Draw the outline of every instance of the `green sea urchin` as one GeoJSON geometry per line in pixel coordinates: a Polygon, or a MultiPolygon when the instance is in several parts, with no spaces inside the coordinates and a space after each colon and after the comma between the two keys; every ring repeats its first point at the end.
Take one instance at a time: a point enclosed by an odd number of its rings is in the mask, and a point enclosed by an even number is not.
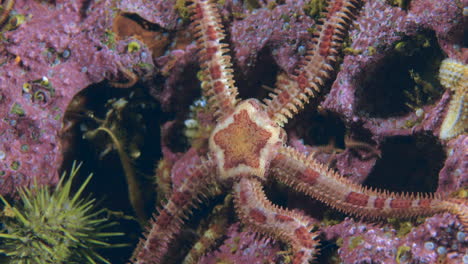
{"type": "Polygon", "coordinates": [[[50,191],[47,186],[36,186],[31,189],[23,189],[19,190],[20,201],[14,206],[10,205],[4,197],[0,196],[4,206],[3,214],[0,215],[0,222],[3,223],[3,228],[0,232],[0,252],[6,255],[10,259],[9,263],[21,264],[66,263],[110,263],[93,249],[100,248],[112,246],[104,240],[109,237],[122,235],[122,233],[110,232],[103,232],[104,228],[109,227],[113,223],[108,223],[106,218],[100,217],[105,209],[95,210],[94,204],[95,200],[80,198],[92,175],[90,175],[78,189],[75,194],[71,194],[72,181],[80,167],[73,164],[68,179],[64,173],[54,191],[50,191]]]}

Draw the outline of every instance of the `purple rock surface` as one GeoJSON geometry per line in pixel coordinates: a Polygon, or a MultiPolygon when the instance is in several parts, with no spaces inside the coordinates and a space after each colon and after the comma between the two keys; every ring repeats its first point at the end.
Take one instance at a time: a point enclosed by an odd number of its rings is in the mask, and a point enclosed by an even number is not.
{"type": "Polygon", "coordinates": [[[131,54],[127,52],[128,41],[111,42],[109,33],[112,27],[113,15],[110,1],[91,2],[87,1],[56,1],[52,3],[36,1],[17,0],[12,15],[25,18],[23,22],[14,30],[2,32],[3,36],[0,58],[2,64],[0,70],[0,114],[2,118],[0,122],[1,137],[0,142],[0,195],[15,194],[16,187],[27,186],[36,181],[41,184],[54,184],[58,178],[58,170],[62,163],[62,154],[67,150],[62,147],[68,143],[61,141],[62,129],[66,131],[67,125],[63,123],[64,114],[74,96],[89,85],[108,79],[118,79],[119,73],[118,64],[128,67],[141,62],[152,64],[150,56],[144,56],[144,49],[131,54]]]}
{"type": "Polygon", "coordinates": [[[280,258],[279,254],[280,249],[278,245],[274,243],[271,239],[259,237],[255,232],[246,230],[241,232],[240,230],[239,224],[231,225],[227,230],[228,237],[224,242],[219,248],[219,249],[201,258],[198,263],[203,264],[230,263],[250,263],[254,264],[271,263],[276,263],[280,258]]]}
{"type": "MultiPolygon", "coordinates": [[[[175,187],[185,180],[180,177],[206,150],[206,145],[194,150],[183,133],[193,102],[200,97],[196,51],[186,18],[176,6],[178,1],[155,0],[89,1],[51,1],[17,0],[10,16],[24,21],[12,29],[5,25],[1,29],[0,52],[0,194],[15,197],[17,188],[35,184],[55,185],[66,153],[70,151],[69,135],[72,124],[63,118],[75,96],[86,88],[99,83],[122,80],[125,76],[122,67],[136,74],[144,88],[161,105],[162,154],[172,165],[172,183],[175,187]],[[116,17],[123,15],[161,34],[161,54],[153,54],[149,44],[137,37],[119,37],[115,35],[116,17]],[[127,47],[135,41],[140,48],[134,52],[127,47]]],[[[451,95],[442,89],[436,77],[441,59],[448,57],[468,62],[468,51],[463,41],[467,20],[463,13],[468,0],[410,0],[404,9],[383,0],[366,0],[350,30],[336,74],[312,103],[286,127],[289,136],[288,144],[305,153],[313,154],[319,160],[356,182],[399,191],[435,191],[444,196],[468,186],[468,136],[464,134],[445,142],[437,138],[451,95]],[[329,130],[323,123],[333,123],[329,130]]],[[[317,203],[285,190],[287,199],[283,204],[293,204],[308,212],[312,211],[321,239],[337,246],[336,252],[318,257],[319,263],[468,263],[467,238],[455,216],[446,214],[396,224],[329,216],[332,209],[315,210],[317,203]]],[[[264,98],[279,72],[292,73],[308,42],[316,22],[305,10],[310,1],[241,1],[227,0],[217,2],[228,38],[224,41],[230,44],[236,78],[242,98],[264,98]]],[[[284,249],[280,243],[257,236],[238,223],[238,219],[229,219],[234,223],[226,232],[225,239],[203,257],[200,263],[215,263],[221,259],[227,263],[251,263],[280,262],[279,251],[284,249]]],[[[198,122],[205,127],[215,124],[211,118],[198,113],[198,122]]]]}

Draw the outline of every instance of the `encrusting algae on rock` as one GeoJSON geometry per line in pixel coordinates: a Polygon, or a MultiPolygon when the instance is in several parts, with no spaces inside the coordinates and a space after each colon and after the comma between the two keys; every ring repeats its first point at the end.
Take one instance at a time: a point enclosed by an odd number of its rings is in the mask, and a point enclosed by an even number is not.
{"type": "Polygon", "coordinates": [[[105,209],[95,210],[94,199],[81,198],[83,191],[91,179],[91,174],[78,189],[75,194],[71,194],[72,181],[81,166],[72,166],[68,180],[65,173],[53,192],[47,186],[36,186],[31,189],[19,189],[19,195],[21,199],[21,205],[10,205],[2,195],[0,199],[4,205],[0,218],[4,228],[0,232],[0,237],[2,241],[0,245],[0,253],[5,254],[11,264],[56,263],[111,263],[94,250],[98,248],[117,246],[104,242],[108,237],[124,235],[123,233],[111,232],[104,232],[103,229],[115,223],[106,223],[107,219],[99,216],[103,213],[105,209]]]}

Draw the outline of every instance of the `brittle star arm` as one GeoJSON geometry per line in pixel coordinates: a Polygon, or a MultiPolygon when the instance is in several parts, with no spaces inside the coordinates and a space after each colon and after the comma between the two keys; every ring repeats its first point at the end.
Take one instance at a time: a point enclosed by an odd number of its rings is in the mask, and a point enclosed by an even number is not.
{"type": "Polygon", "coordinates": [[[134,263],[142,264],[145,263],[162,263],[169,248],[169,245],[173,239],[179,232],[184,221],[190,215],[191,211],[196,205],[200,203],[200,198],[210,195],[212,184],[216,181],[214,176],[215,170],[215,166],[211,159],[200,159],[187,166],[190,167],[183,176],[185,180],[178,188],[174,190],[167,203],[159,210],[159,214],[151,225],[151,229],[146,236],[144,240],[140,241],[133,255],[134,263]]]}
{"type": "Polygon", "coordinates": [[[271,172],[273,177],[291,187],[323,202],[339,210],[348,214],[373,218],[402,217],[426,216],[442,212],[451,212],[458,216],[462,224],[465,231],[468,230],[468,205],[466,200],[460,199],[443,198],[439,195],[435,194],[400,194],[391,192],[372,189],[352,182],[329,169],[324,165],[319,163],[311,157],[303,154],[290,147],[282,147],[272,162],[271,172]]]}
{"type": "Polygon", "coordinates": [[[286,243],[291,246],[293,253],[293,264],[308,264],[314,257],[319,249],[315,249],[319,242],[315,238],[318,234],[310,232],[311,227],[311,223],[306,216],[299,212],[288,211],[272,204],[267,198],[263,192],[261,183],[255,178],[242,177],[239,181],[234,184],[234,201],[236,210],[240,218],[242,223],[251,227],[255,230],[286,243]]]}
{"type": "Polygon", "coordinates": [[[225,37],[223,26],[217,8],[211,0],[192,0],[192,4],[189,6],[193,13],[192,17],[193,23],[194,35],[197,40],[197,44],[199,49],[199,59],[202,70],[201,79],[201,85],[204,96],[208,97],[208,101],[215,109],[215,115],[218,119],[223,117],[232,113],[238,101],[236,97],[238,93],[237,88],[234,83],[232,65],[230,56],[225,53],[229,52],[228,44],[220,43],[225,37]]]}
{"type": "Polygon", "coordinates": [[[210,215],[208,228],[203,231],[199,239],[193,246],[184,259],[182,264],[197,264],[200,258],[204,255],[208,253],[210,249],[214,248],[216,242],[222,238],[225,234],[226,230],[230,223],[230,213],[232,206],[232,195],[227,195],[224,200],[223,204],[218,205],[214,207],[210,215]]]}
{"type": "Polygon", "coordinates": [[[446,140],[454,137],[468,130],[468,65],[453,59],[445,59],[440,65],[439,79],[442,85],[447,89],[451,90],[453,94],[445,117],[440,129],[440,138],[446,140]]]}
{"type": "Polygon", "coordinates": [[[282,73],[278,76],[274,92],[270,94],[270,98],[264,100],[267,106],[268,115],[277,123],[282,126],[309,101],[309,97],[313,97],[315,93],[319,92],[325,81],[330,77],[330,73],[333,69],[332,64],[336,61],[338,52],[342,42],[346,31],[350,24],[353,11],[360,0],[329,0],[326,9],[321,15],[312,43],[308,44],[306,54],[303,60],[300,61],[297,68],[291,78],[282,73]]]}
{"type": "Polygon", "coordinates": [[[15,2],[15,0],[5,0],[3,4],[1,5],[0,6],[0,26],[2,26],[8,18],[10,13],[12,10],[14,6],[15,2]]]}

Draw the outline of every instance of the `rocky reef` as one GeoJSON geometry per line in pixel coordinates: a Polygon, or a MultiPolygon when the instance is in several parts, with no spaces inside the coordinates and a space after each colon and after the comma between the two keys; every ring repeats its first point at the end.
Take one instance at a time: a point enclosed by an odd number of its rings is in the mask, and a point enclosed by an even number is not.
{"type": "MultiPolygon", "coordinates": [[[[0,27],[0,194],[12,200],[18,199],[18,188],[37,184],[55,186],[61,171],[78,158],[96,172],[95,178],[105,178],[117,163],[123,164],[117,177],[122,182],[141,181],[144,173],[155,185],[123,189],[125,198],[140,218],[162,204],[174,188],[185,182],[181,177],[207,150],[207,137],[216,123],[208,113],[206,99],[201,96],[199,67],[186,4],[183,0],[64,1],[2,0],[2,6],[13,3],[11,11],[1,7],[0,12],[6,19],[0,27]],[[103,124],[115,135],[116,140],[101,138],[89,141],[85,152],[82,139],[93,128],[103,124]],[[118,153],[111,161],[102,158],[111,152],[118,153]],[[161,128],[160,133],[149,133],[151,127],[161,128]],[[151,151],[144,147],[156,141],[151,151]]],[[[333,78],[302,112],[285,127],[289,137],[287,143],[303,153],[310,154],[342,175],[358,183],[399,192],[434,192],[446,196],[467,197],[468,171],[466,109],[462,109],[464,132],[452,138],[439,139],[440,129],[454,95],[450,89],[445,89],[438,78],[440,64],[448,57],[467,67],[468,53],[466,46],[467,0],[414,0],[408,1],[364,0],[350,29],[333,78]]],[[[267,184],[266,192],[273,202],[307,212],[320,235],[322,255],[317,256],[318,263],[346,263],[353,264],[376,263],[468,263],[468,237],[456,217],[447,213],[431,217],[405,220],[388,219],[375,222],[368,219],[352,219],[279,184],[267,184]]],[[[234,65],[235,78],[241,98],[266,98],[279,73],[292,73],[314,31],[324,0],[305,0],[215,1],[225,27],[234,65]]],[[[211,215],[217,205],[233,207],[220,196],[213,201],[199,207],[178,242],[181,250],[172,252],[175,263],[179,263],[209,228],[211,218],[223,224],[223,232],[201,253],[199,263],[288,263],[286,248],[273,239],[257,236],[253,230],[245,229],[232,214],[211,215]]],[[[123,263],[129,259],[129,255],[115,261],[123,263]]]]}

